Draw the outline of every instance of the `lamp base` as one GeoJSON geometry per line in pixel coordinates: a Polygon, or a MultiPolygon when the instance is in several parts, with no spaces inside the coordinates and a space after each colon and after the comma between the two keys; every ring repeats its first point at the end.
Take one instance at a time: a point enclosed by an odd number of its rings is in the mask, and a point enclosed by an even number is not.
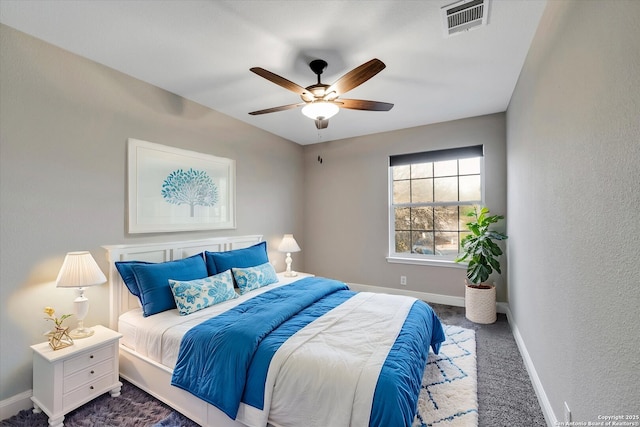
{"type": "Polygon", "coordinates": [[[73,330],[68,334],[70,335],[72,339],[80,339],[87,338],[93,335],[94,334],[94,330],[90,328],[78,328],[73,330]]]}
{"type": "Polygon", "coordinates": [[[284,273],[284,276],[287,277],[294,277],[298,276],[297,272],[293,271],[288,271],[284,273]]]}

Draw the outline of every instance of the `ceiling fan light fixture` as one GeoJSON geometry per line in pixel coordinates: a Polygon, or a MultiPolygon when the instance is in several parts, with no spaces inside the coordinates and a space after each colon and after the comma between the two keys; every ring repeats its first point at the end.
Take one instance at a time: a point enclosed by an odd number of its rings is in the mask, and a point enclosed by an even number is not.
{"type": "Polygon", "coordinates": [[[332,117],[338,113],[339,107],[335,103],[323,101],[314,101],[304,106],[301,111],[304,115],[313,120],[321,118],[324,120],[326,120],[332,117]]]}

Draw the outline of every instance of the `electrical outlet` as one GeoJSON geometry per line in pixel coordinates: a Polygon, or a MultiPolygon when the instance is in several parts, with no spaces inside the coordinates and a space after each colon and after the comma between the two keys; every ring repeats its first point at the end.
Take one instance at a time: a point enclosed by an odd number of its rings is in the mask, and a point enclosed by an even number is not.
{"type": "Polygon", "coordinates": [[[400,279],[400,285],[406,286],[407,284],[407,280],[406,276],[401,276],[400,279]]]}
{"type": "Polygon", "coordinates": [[[568,423],[569,422],[571,422],[571,412],[567,402],[565,400],[564,405],[564,421],[568,423]]]}

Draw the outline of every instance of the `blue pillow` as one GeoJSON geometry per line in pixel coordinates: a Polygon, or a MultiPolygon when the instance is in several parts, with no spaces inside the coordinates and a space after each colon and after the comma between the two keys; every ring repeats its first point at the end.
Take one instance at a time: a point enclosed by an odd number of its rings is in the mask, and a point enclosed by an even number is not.
{"type": "Polygon", "coordinates": [[[133,264],[131,267],[135,276],[140,292],[140,298],[144,316],[146,317],[164,311],[176,308],[175,301],[169,283],[169,279],[189,281],[188,280],[200,279],[208,276],[205,262],[201,253],[184,259],[154,264],[133,264]]]}
{"type": "Polygon", "coordinates": [[[244,294],[252,290],[278,282],[278,278],[274,268],[269,262],[257,266],[245,268],[232,268],[233,275],[238,286],[241,294],[244,294]]]}
{"type": "Polygon", "coordinates": [[[264,241],[247,248],[221,252],[205,252],[206,264],[210,276],[233,268],[243,268],[252,267],[263,264],[269,261],[267,253],[266,243],[264,241]]]}
{"type": "Polygon", "coordinates": [[[219,274],[201,279],[189,281],[183,281],[169,280],[169,284],[175,300],[178,309],[181,315],[187,315],[216,304],[233,299],[238,298],[238,294],[234,291],[234,285],[231,271],[228,270],[219,274]]]}
{"type": "Polygon", "coordinates": [[[115,262],[115,265],[130,293],[139,298],[140,298],[140,290],[137,283],[135,276],[131,267],[134,265],[143,264],[152,264],[154,263],[139,261],[121,261],[119,262],[115,262]]]}

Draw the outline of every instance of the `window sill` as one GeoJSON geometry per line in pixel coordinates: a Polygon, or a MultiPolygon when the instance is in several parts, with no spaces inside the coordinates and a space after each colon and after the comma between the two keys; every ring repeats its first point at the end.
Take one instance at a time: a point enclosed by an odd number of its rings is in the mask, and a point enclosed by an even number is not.
{"type": "Polygon", "coordinates": [[[430,266],[453,268],[463,269],[467,269],[467,263],[456,263],[455,261],[448,259],[439,260],[437,259],[432,259],[418,258],[408,257],[388,256],[386,258],[388,263],[408,264],[430,266]]]}

